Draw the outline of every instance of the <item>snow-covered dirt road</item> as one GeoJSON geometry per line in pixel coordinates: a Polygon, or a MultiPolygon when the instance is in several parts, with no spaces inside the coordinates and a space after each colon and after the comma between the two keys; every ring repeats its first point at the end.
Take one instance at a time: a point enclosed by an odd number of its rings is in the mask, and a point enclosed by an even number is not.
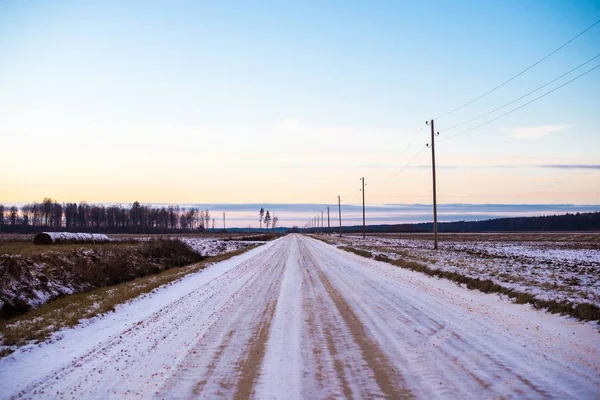
{"type": "Polygon", "coordinates": [[[357,398],[598,398],[600,394],[600,335],[594,326],[513,304],[496,296],[469,291],[447,281],[435,279],[338,250],[322,242],[299,235],[290,235],[215,266],[125,306],[84,326],[63,332],[60,340],[22,350],[0,360],[0,397],[49,398],[316,398],[348,397],[357,398]]]}

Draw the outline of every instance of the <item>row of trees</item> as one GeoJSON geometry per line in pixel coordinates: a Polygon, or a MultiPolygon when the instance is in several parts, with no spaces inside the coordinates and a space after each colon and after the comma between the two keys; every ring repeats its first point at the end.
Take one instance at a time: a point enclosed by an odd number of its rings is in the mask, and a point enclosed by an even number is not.
{"type": "Polygon", "coordinates": [[[263,207],[261,207],[259,211],[259,229],[263,230],[262,229],[262,223],[264,222],[267,230],[268,230],[270,225],[272,230],[275,230],[278,221],[278,217],[275,216],[271,217],[270,211],[266,209],[266,214],[263,207]]]}
{"type": "MultiPolygon", "coordinates": [[[[590,213],[579,213],[571,214],[528,217],[515,217],[499,218],[477,221],[467,221],[445,222],[438,223],[438,231],[446,233],[493,232],[527,232],[590,231],[600,231],[600,211],[590,213]]],[[[383,232],[433,232],[433,223],[427,223],[370,225],[366,227],[367,231],[372,233],[383,232]]],[[[343,227],[343,232],[354,233],[362,232],[362,225],[343,227]]],[[[339,228],[325,228],[325,232],[332,232],[339,231],[339,228]]]]}
{"type": "Polygon", "coordinates": [[[36,202],[19,207],[15,206],[7,207],[0,205],[0,231],[26,233],[42,230],[89,232],[89,231],[111,233],[160,233],[201,231],[208,230],[211,219],[209,210],[201,210],[197,208],[185,208],[177,206],[170,206],[154,207],[141,204],[137,201],[128,206],[116,205],[106,206],[102,205],[88,204],[84,201],[79,203],[60,203],[50,198],[44,198],[42,202],[36,202]]]}

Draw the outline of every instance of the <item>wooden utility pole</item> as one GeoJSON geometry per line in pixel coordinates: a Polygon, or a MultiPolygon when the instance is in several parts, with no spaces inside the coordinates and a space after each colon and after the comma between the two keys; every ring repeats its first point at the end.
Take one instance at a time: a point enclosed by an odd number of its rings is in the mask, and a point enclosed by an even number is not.
{"type": "Polygon", "coordinates": [[[438,240],[437,217],[437,210],[436,187],[436,179],[435,156],[435,136],[438,136],[435,132],[434,125],[434,120],[432,119],[430,123],[431,125],[431,140],[432,162],[432,167],[433,189],[433,200],[434,230],[434,249],[437,250],[438,248],[438,240]]]}
{"type": "Polygon", "coordinates": [[[328,205],[327,209],[328,221],[328,232],[330,229],[330,209],[328,205]]]}
{"type": "Polygon", "coordinates": [[[226,229],[225,220],[225,212],[223,212],[223,229],[224,233],[226,229]]]}
{"type": "Polygon", "coordinates": [[[323,213],[324,213],[322,209],[321,214],[321,229],[323,232],[324,228],[324,222],[323,213]]]}
{"type": "Polygon", "coordinates": [[[341,199],[339,195],[338,196],[338,201],[339,219],[339,223],[340,231],[339,236],[342,237],[342,228],[341,211],[341,199]]]}
{"type": "Polygon", "coordinates": [[[362,184],[362,190],[363,210],[363,239],[365,239],[366,234],[365,215],[365,193],[364,189],[365,185],[364,181],[364,177],[361,178],[362,184]]]}

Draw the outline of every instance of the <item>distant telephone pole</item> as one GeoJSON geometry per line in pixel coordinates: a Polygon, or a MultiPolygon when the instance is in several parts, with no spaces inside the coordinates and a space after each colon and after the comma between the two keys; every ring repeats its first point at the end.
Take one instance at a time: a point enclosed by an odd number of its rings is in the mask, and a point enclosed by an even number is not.
{"type": "Polygon", "coordinates": [[[328,232],[330,229],[330,208],[328,205],[327,209],[328,221],[328,232]]]}
{"type": "Polygon", "coordinates": [[[340,231],[339,236],[342,237],[342,228],[341,211],[341,199],[339,195],[338,196],[338,201],[339,219],[339,223],[340,231]]]}
{"type": "Polygon", "coordinates": [[[365,189],[364,177],[361,178],[362,183],[362,187],[361,192],[362,190],[363,209],[363,239],[365,239],[366,232],[365,219],[365,192],[364,187],[365,189]]]}
{"type": "Polygon", "coordinates": [[[225,212],[223,212],[223,228],[224,232],[226,230],[225,219],[225,212]]]}
{"type": "Polygon", "coordinates": [[[322,209],[321,214],[321,229],[323,232],[324,228],[324,224],[323,215],[324,211],[322,209]]]}
{"type": "Polygon", "coordinates": [[[435,157],[435,137],[440,133],[435,133],[434,124],[433,118],[430,122],[431,128],[431,144],[427,147],[431,147],[432,155],[432,166],[433,188],[433,203],[434,225],[434,249],[437,250],[438,248],[438,240],[437,217],[437,210],[436,187],[436,180],[435,157]]]}

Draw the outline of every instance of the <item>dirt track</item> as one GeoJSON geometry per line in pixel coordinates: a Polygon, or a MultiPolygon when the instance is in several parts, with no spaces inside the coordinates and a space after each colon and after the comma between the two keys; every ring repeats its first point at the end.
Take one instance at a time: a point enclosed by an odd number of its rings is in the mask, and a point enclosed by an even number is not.
{"type": "Polygon", "coordinates": [[[186,282],[198,282],[187,292],[177,285],[165,289],[163,304],[149,298],[117,310],[115,317],[102,319],[65,335],[63,339],[0,360],[0,397],[22,395],[27,398],[105,398],[109,397],[204,398],[317,398],[340,397],[367,398],[377,397],[400,398],[540,398],[595,398],[600,391],[600,335],[593,327],[510,303],[493,296],[469,291],[451,283],[430,278],[341,251],[316,240],[298,235],[290,235],[234,261],[218,264],[186,282]]]}

